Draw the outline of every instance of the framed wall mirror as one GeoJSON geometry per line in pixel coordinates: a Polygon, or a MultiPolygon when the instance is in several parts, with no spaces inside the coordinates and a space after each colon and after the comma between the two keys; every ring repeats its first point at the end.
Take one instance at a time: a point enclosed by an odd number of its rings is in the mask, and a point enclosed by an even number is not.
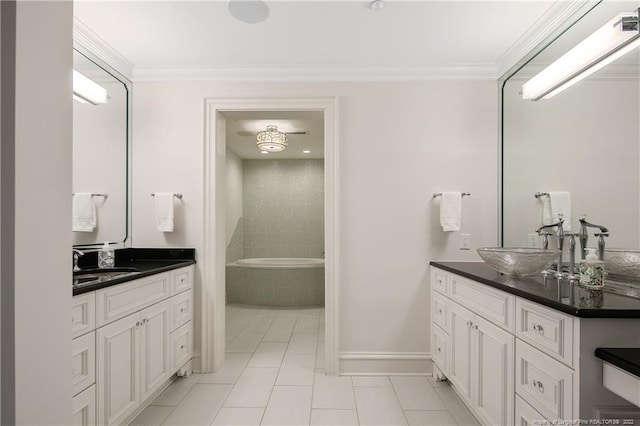
{"type": "Polygon", "coordinates": [[[99,246],[106,242],[115,243],[113,247],[124,247],[128,244],[130,223],[129,206],[129,161],[131,126],[131,82],[111,67],[87,51],[76,46],[73,53],[74,75],[73,130],[73,208],[72,226],[74,246],[85,247],[99,246]]]}
{"type": "MultiPolygon", "coordinates": [[[[524,84],[559,57],[621,13],[638,13],[638,1],[602,1],[591,6],[589,10],[569,27],[549,41],[502,82],[502,113],[501,240],[503,246],[514,247],[541,246],[540,238],[536,238],[535,230],[542,225],[542,200],[534,194],[552,191],[570,192],[571,202],[571,232],[579,232],[581,215],[586,213],[588,222],[606,226],[611,233],[606,242],[607,248],[640,249],[640,50],[636,48],[585,79],[550,98],[537,100],[523,99],[522,92],[524,84]]],[[[590,228],[588,246],[597,247],[597,241],[590,228]]]]}

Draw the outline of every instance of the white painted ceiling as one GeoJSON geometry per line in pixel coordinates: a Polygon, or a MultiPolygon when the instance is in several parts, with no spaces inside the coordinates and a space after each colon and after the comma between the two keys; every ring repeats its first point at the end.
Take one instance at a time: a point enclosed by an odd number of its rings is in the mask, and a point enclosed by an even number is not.
{"type": "Polygon", "coordinates": [[[503,58],[527,31],[536,26],[556,2],[516,0],[506,1],[410,1],[386,0],[384,9],[377,12],[368,9],[369,1],[267,1],[270,16],[262,23],[243,23],[229,13],[227,1],[81,1],[74,1],[74,16],[133,65],[135,76],[143,76],[151,70],[173,69],[222,70],[293,68],[351,67],[393,70],[398,73],[416,70],[463,68],[480,70],[485,77],[498,69],[503,58]]]}

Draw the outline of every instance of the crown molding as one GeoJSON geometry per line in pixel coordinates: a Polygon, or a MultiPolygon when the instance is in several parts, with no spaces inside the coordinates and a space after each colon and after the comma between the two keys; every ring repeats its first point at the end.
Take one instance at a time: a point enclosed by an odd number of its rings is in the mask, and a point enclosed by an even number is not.
{"type": "Polygon", "coordinates": [[[533,52],[549,37],[565,26],[569,20],[579,12],[594,4],[594,0],[555,0],[552,6],[496,61],[496,79],[501,78],[525,57],[533,52]]]}
{"type": "Polygon", "coordinates": [[[362,82],[385,81],[391,82],[433,80],[496,80],[496,67],[490,64],[466,64],[460,65],[429,67],[357,67],[323,66],[286,67],[274,66],[240,66],[228,67],[224,66],[206,67],[135,67],[133,75],[133,82],[178,81],[295,81],[308,82],[312,81],[325,82],[362,82]]]}
{"type": "MultiPolygon", "coordinates": [[[[640,77],[640,70],[637,64],[609,64],[604,68],[589,76],[587,80],[592,81],[603,80],[610,81],[637,81],[640,77]]],[[[528,64],[528,65],[510,78],[509,81],[527,81],[548,66],[550,64],[528,64]]]]}
{"type": "Polygon", "coordinates": [[[134,66],[128,60],[102,39],[80,20],[74,17],[73,32],[74,47],[78,47],[89,52],[116,70],[126,78],[132,81],[134,66]]]}

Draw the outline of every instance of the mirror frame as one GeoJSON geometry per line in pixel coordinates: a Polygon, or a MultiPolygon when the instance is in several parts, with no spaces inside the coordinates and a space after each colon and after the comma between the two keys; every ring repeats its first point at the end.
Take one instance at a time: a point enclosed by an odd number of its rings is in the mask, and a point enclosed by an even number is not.
{"type": "MultiPolygon", "coordinates": [[[[73,49],[77,51],[86,57],[122,83],[127,91],[126,118],[127,131],[126,132],[126,162],[125,193],[126,201],[125,224],[125,235],[123,240],[119,241],[109,241],[111,247],[115,249],[126,248],[131,247],[131,225],[132,221],[131,208],[132,197],[131,174],[132,142],[132,110],[133,84],[130,79],[105,60],[102,56],[95,52],[95,46],[83,37],[78,35],[79,29],[76,22],[74,22],[74,34],[73,49]]],[[[103,245],[104,241],[95,243],[75,245],[72,247],[81,249],[84,251],[92,251],[100,249],[103,245]]]]}
{"type": "Polygon", "coordinates": [[[504,89],[507,82],[511,78],[540,54],[548,47],[605,0],[596,0],[592,2],[587,1],[573,14],[546,37],[519,61],[498,79],[498,85],[499,97],[498,101],[499,115],[498,123],[499,127],[498,172],[498,206],[497,229],[498,231],[497,240],[499,247],[504,247],[504,154],[504,89]]]}

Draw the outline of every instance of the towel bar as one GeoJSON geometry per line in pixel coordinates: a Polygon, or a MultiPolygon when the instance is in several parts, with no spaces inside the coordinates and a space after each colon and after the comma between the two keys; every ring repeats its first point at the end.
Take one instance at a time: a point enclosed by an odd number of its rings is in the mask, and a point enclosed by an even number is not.
{"type": "MultiPolygon", "coordinates": [[[[442,193],[434,193],[432,197],[433,198],[439,197],[442,196],[442,193]]],[[[462,197],[467,196],[471,196],[471,193],[464,193],[464,191],[461,195],[462,197]]]]}
{"type": "MultiPolygon", "coordinates": [[[[173,196],[178,199],[182,199],[183,197],[184,196],[180,193],[173,193],[173,196]]],[[[155,196],[156,195],[155,193],[151,193],[151,196],[155,196]]]]}
{"type": "MultiPolygon", "coordinates": [[[[106,193],[92,193],[91,196],[94,197],[104,197],[105,199],[108,198],[108,194],[106,193]]],[[[72,196],[75,196],[75,193],[72,193],[72,196]]]]}

